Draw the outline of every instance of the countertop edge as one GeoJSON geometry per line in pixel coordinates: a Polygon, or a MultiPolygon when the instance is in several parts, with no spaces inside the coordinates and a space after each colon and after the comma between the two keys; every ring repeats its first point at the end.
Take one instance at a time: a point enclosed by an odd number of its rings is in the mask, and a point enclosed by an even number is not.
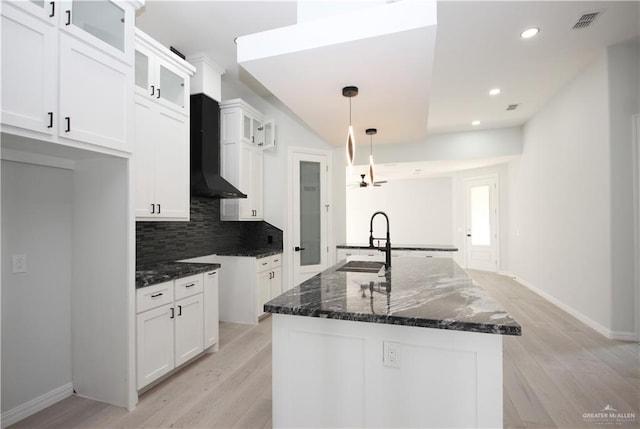
{"type": "Polygon", "coordinates": [[[344,313],[302,309],[302,308],[288,308],[264,304],[264,311],[269,313],[340,320],[371,323],[439,329],[491,334],[517,336],[522,336],[522,331],[521,326],[509,326],[497,324],[487,324],[464,322],[460,322],[452,320],[410,319],[404,317],[384,316],[374,316],[367,314],[344,313]]]}
{"type": "MultiPolygon", "coordinates": [[[[146,287],[174,280],[181,278],[206,272],[221,268],[221,264],[217,263],[196,263],[174,262],[168,262],[170,263],[158,264],[156,269],[140,270],[136,270],[136,289],[140,289],[146,287]],[[150,272],[147,275],[141,273],[145,272],[150,272]],[[173,265],[173,270],[168,268],[173,265]],[[151,273],[153,270],[156,273],[151,273]]],[[[153,266],[148,267],[153,269],[153,266]]]]}

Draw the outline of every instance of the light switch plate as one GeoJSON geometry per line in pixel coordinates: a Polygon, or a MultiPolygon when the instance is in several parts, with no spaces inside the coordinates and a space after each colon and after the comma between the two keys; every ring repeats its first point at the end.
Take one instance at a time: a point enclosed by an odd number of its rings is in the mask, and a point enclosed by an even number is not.
{"type": "Polygon", "coordinates": [[[24,254],[16,254],[12,255],[12,273],[26,273],[26,255],[24,254]]]}

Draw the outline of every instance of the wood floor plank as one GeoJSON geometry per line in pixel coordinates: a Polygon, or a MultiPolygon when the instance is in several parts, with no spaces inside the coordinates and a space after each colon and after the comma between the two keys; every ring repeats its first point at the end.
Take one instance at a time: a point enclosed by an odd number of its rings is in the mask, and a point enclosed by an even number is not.
{"type": "MultiPolygon", "coordinates": [[[[503,338],[504,395],[504,428],[586,428],[603,426],[583,420],[583,413],[597,412],[609,405],[623,412],[633,412],[640,418],[640,349],[638,344],[607,339],[581,322],[510,278],[489,273],[469,271],[475,282],[503,305],[523,327],[522,337],[507,336],[503,338]]],[[[14,425],[11,429],[39,429],[186,428],[268,428],[272,426],[271,367],[271,318],[267,317],[256,326],[221,322],[220,328],[220,351],[204,356],[141,395],[137,408],[130,413],[124,409],[74,396],[66,399],[14,425]]],[[[621,427],[640,427],[639,421],[621,427]]]]}

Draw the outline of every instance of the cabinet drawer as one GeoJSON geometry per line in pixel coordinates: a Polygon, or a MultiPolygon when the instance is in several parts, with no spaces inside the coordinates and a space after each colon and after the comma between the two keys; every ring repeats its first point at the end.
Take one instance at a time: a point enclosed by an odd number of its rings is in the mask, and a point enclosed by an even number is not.
{"type": "Polygon", "coordinates": [[[271,268],[273,269],[281,266],[282,264],[282,254],[276,254],[278,255],[273,255],[271,258],[271,268]]]}
{"type": "Polygon", "coordinates": [[[191,276],[182,278],[175,280],[175,299],[177,300],[199,293],[203,292],[203,274],[199,274],[191,276]]]}
{"type": "Polygon", "coordinates": [[[257,272],[259,273],[264,271],[269,270],[272,268],[272,258],[270,257],[265,257],[263,258],[257,259],[257,272]]]}
{"type": "Polygon", "coordinates": [[[136,306],[136,312],[140,313],[153,308],[173,302],[174,288],[174,282],[172,281],[137,289],[136,306]]]}

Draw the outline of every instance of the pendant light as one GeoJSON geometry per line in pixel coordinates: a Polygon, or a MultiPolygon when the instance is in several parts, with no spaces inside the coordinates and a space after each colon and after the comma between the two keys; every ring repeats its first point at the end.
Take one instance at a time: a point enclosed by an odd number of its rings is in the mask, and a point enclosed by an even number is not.
{"type": "Polygon", "coordinates": [[[343,88],[342,95],[349,98],[349,126],[346,147],[347,163],[350,168],[352,167],[355,155],[355,141],[351,119],[351,98],[358,95],[358,88],[354,86],[348,86],[343,88]]]}
{"type": "Polygon", "coordinates": [[[369,168],[369,174],[370,184],[372,188],[374,184],[374,165],[372,151],[372,136],[376,134],[377,134],[377,129],[373,128],[366,129],[366,134],[370,136],[370,147],[369,168]]]}

